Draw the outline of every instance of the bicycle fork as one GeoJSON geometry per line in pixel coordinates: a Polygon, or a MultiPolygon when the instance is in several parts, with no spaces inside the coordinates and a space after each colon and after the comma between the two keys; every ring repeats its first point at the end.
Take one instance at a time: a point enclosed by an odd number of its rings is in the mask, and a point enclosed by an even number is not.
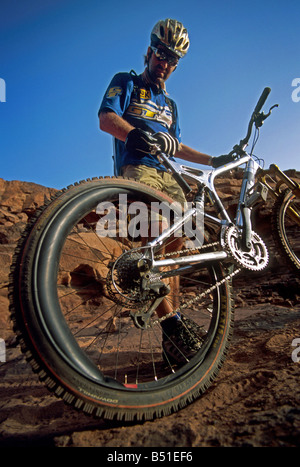
{"type": "Polygon", "coordinates": [[[240,229],[242,233],[241,238],[241,249],[246,252],[251,250],[252,246],[251,237],[252,228],[251,215],[252,208],[255,203],[259,197],[266,198],[266,194],[262,189],[254,191],[253,189],[255,185],[255,176],[259,166],[251,157],[247,163],[243,178],[239,201],[238,204],[235,222],[236,222],[236,226],[240,229]]]}

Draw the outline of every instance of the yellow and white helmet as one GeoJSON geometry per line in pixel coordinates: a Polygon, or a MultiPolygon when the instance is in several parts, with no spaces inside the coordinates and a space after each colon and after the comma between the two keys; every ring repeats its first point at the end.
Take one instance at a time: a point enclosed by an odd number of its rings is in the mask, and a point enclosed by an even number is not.
{"type": "Polygon", "coordinates": [[[156,46],[160,44],[167,48],[169,51],[174,53],[180,58],[184,57],[188,50],[190,43],[187,31],[184,27],[182,23],[176,20],[167,18],[166,20],[161,20],[157,22],[153,29],[151,33],[151,45],[156,46]]]}

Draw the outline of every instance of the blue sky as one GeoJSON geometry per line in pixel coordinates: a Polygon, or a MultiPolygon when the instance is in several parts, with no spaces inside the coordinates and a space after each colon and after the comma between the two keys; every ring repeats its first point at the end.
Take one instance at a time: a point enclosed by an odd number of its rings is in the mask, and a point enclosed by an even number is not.
{"type": "Polygon", "coordinates": [[[102,97],[111,78],[116,72],[134,69],[139,73],[143,71],[143,56],[147,49],[151,29],[158,19],[172,17],[181,21],[188,28],[191,44],[189,52],[167,83],[167,91],[176,101],[179,108],[182,139],[185,144],[212,155],[225,154],[245,135],[248,121],[254,106],[264,87],[269,86],[272,90],[265,109],[278,102],[279,107],[264,124],[255,153],[264,159],[267,167],[275,161],[282,169],[295,168],[299,170],[300,127],[299,0],[223,0],[172,0],[145,2],[138,0],[116,0],[112,2],[100,0],[0,0],[0,77],[6,82],[6,102],[0,102],[0,129],[1,179],[29,181],[56,188],[62,188],[76,181],[95,176],[112,175],[112,138],[99,130],[97,113],[102,97]]]}

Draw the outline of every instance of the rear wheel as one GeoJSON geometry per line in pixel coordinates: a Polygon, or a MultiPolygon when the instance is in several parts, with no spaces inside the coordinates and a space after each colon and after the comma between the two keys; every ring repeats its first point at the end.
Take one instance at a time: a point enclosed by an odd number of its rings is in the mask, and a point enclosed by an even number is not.
{"type": "MultiPolygon", "coordinates": [[[[227,352],[232,329],[233,314],[231,304],[230,286],[219,263],[199,267],[180,276],[180,286],[175,293],[166,296],[174,311],[179,311],[186,321],[201,330],[203,345],[192,358],[184,354],[184,362],[178,365],[166,358],[165,347],[166,335],[162,329],[163,318],[157,311],[150,314],[147,323],[139,321],[154,303],[153,290],[171,281],[170,268],[151,271],[148,280],[149,287],[141,287],[141,280],[137,270],[137,264],[145,243],[142,233],[144,215],[149,218],[160,203],[172,203],[171,199],[156,190],[131,180],[113,178],[83,182],[64,191],[46,207],[27,230],[16,254],[12,271],[11,310],[22,347],[35,370],[55,394],[76,407],[104,418],[131,419],[150,419],[176,411],[199,396],[215,378],[227,352]]],[[[176,248],[169,245],[163,245],[156,253],[157,259],[176,248]]],[[[205,237],[204,244],[209,252],[211,239],[205,237]]]]}

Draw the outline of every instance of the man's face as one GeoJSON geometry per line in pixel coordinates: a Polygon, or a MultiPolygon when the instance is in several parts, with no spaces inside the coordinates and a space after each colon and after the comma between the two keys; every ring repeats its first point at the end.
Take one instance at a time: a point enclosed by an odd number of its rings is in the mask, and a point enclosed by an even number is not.
{"type": "Polygon", "coordinates": [[[174,56],[169,53],[162,47],[158,46],[157,49],[152,48],[148,47],[148,57],[150,56],[148,67],[149,73],[153,81],[157,83],[161,81],[165,81],[169,78],[171,74],[177,67],[178,59],[174,60],[174,56]],[[174,62],[175,60],[175,65],[168,63],[169,59],[174,62]]]}

